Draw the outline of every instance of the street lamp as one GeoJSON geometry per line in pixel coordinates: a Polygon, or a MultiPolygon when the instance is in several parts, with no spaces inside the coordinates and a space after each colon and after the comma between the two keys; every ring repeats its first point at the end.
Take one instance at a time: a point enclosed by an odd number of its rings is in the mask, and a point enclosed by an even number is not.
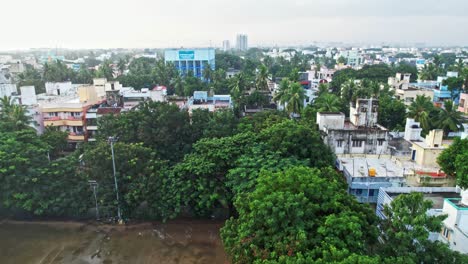
{"type": "Polygon", "coordinates": [[[96,219],[99,220],[99,212],[97,198],[97,192],[96,190],[98,186],[98,183],[94,180],[89,180],[88,182],[93,189],[94,199],[95,199],[96,213],[96,219]]]}
{"type": "Polygon", "coordinates": [[[108,140],[111,146],[112,159],[113,167],[113,172],[115,187],[116,197],[117,201],[118,217],[118,221],[119,223],[123,223],[120,206],[119,197],[118,185],[117,181],[116,172],[115,160],[113,144],[116,142],[117,142],[118,138],[114,137],[109,137],[108,140]]]}

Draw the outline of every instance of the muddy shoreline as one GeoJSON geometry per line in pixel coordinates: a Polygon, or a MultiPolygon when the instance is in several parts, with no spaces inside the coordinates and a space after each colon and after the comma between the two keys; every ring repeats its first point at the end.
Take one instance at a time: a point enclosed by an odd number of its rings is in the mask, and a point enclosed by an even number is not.
{"type": "Polygon", "coordinates": [[[0,221],[0,263],[55,263],[88,264],[103,263],[107,264],[124,263],[228,263],[219,235],[219,230],[224,221],[200,220],[186,220],[182,219],[166,222],[138,222],[122,225],[103,224],[98,222],[86,221],[28,221],[6,220],[0,221]]]}

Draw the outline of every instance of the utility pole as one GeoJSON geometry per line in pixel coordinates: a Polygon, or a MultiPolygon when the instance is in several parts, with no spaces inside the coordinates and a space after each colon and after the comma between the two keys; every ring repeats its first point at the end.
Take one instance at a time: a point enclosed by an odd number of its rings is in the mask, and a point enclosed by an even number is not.
{"type": "Polygon", "coordinates": [[[115,187],[116,197],[117,201],[118,217],[118,221],[120,224],[123,223],[121,212],[119,196],[118,183],[117,184],[116,169],[114,152],[113,143],[117,141],[118,139],[114,137],[109,137],[108,140],[110,142],[111,148],[112,158],[113,168],[113,172],[115,187]]]}
{"type": "Polygon", "coordinates": [[[96,213],[96,220],[99,220],[100,216],[99,218],[99,213],[97,197],[97,191],[96,191],[98,184],[95,180],[89,180],[88,182],[91,186],[93,188],[93,192],[95,201],[96,213]]]}

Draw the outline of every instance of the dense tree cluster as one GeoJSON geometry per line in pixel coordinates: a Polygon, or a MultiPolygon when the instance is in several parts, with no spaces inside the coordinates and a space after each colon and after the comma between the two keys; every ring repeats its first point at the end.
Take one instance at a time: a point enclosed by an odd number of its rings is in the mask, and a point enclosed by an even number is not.
{"type": "MultiPolygon", "coordinates": [[[[24,214],[43,216],[88,217],[93,214],[94,200],[88,181],[95,180],[98,184],[97,202],[103,217],[114,216],[119,203],[125,219],[166,220],[181,216],[212,218],[229,218],[220,232],[226,250],[233,263],[462,263],[468,262],[466,256],[451,251],[445,244],[429,241],[429,232],[439,232],[443,218],[425,214],[431,204],[415,193],[400,196],[384,209],[386,220],[377,219],[371,208],[358,202],[349,194],[343,178],[333,169],[334,155],[321,139],[315,123],[316,112],[347,112],[350,104],[358,98],[374,97],[380,100],[379,123],[391,129],[403,129],[406,107],[384,83],[397,71],[413,72],[412,66],[401,64],[394,67],[383,65],[364,66],[361,70],[346,69],[337,72],[332,83],[320,85],[318,96],[313,104],[303,108],[304,91],[299,82],[299,71],[309,69],[312,57],[290,49],[291,59],[265,57],[260,49],[254,49],[242,54],[244,58],[228,53],[217,54],[217,71],[206,67],[201,80],[190,73],[181,77],[172,65],[157,59],[119,57],[105,62],[92,72],[85,66],[75,73],[59,62],[48,65],[42,75],[29,68],[22,78],[24,82],[77,80],[88,82],[95,76],[112,79],[114,75],[112,64],[117,63],[120,81],[126,86],[138,88],[166,85],[172,95],[187,96],[198,90],[231,93],[236,109],[216,112],[196,110],[191,113],[172,104],[148,101],[142,102],[134,110],[100,118],[97,141],[83,144],[72,152],[67,152],[66,133],[49,128],[39,137],[28,125],[30,121],[23,108],[5,97],[0,102],[0,212],[13,215],[24,214]],[[285,111],[272,110],[241,118],[240,111],[244,106],[264,107],[273,101],[285,106],[285,111]],[[108,140],[111,135],[119,140],[113,144],[120,199],[116,201],[112,152],[108,140]],[[269,99],[268,79],[282,77],[278,93],[269,99]],[[241,73],[227,80],[225,72],[232,68],[241,73]]],[[[459,129],[459,117],[450,101],[442,108],[435,108],[427,98],[418,97],[409,109],[408,115],[421,123],[425,131],[434,128],[442,128],[447,132],[459,129]]],[[[440,156],[439,160],[447,174],[456,175],[461,186],[467,187],[466,172],[466,140],[458,140],[440,156]]],[[[335,63],[316,58],[315,65],[335,63]]],[[[447,85],[457,86],[461,80],[448,80],[447,85]]]]}

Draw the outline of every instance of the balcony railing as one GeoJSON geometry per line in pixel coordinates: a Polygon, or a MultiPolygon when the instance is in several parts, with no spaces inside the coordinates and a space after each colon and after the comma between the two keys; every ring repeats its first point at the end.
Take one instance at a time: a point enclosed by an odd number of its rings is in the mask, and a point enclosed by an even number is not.
{"type": "Polygon", "coordinates": [[[44,117],[44,120],[47,121],[56,121],[61,120],[61,118],[57,116],[51,116],[47,117],[44,117]]]}

